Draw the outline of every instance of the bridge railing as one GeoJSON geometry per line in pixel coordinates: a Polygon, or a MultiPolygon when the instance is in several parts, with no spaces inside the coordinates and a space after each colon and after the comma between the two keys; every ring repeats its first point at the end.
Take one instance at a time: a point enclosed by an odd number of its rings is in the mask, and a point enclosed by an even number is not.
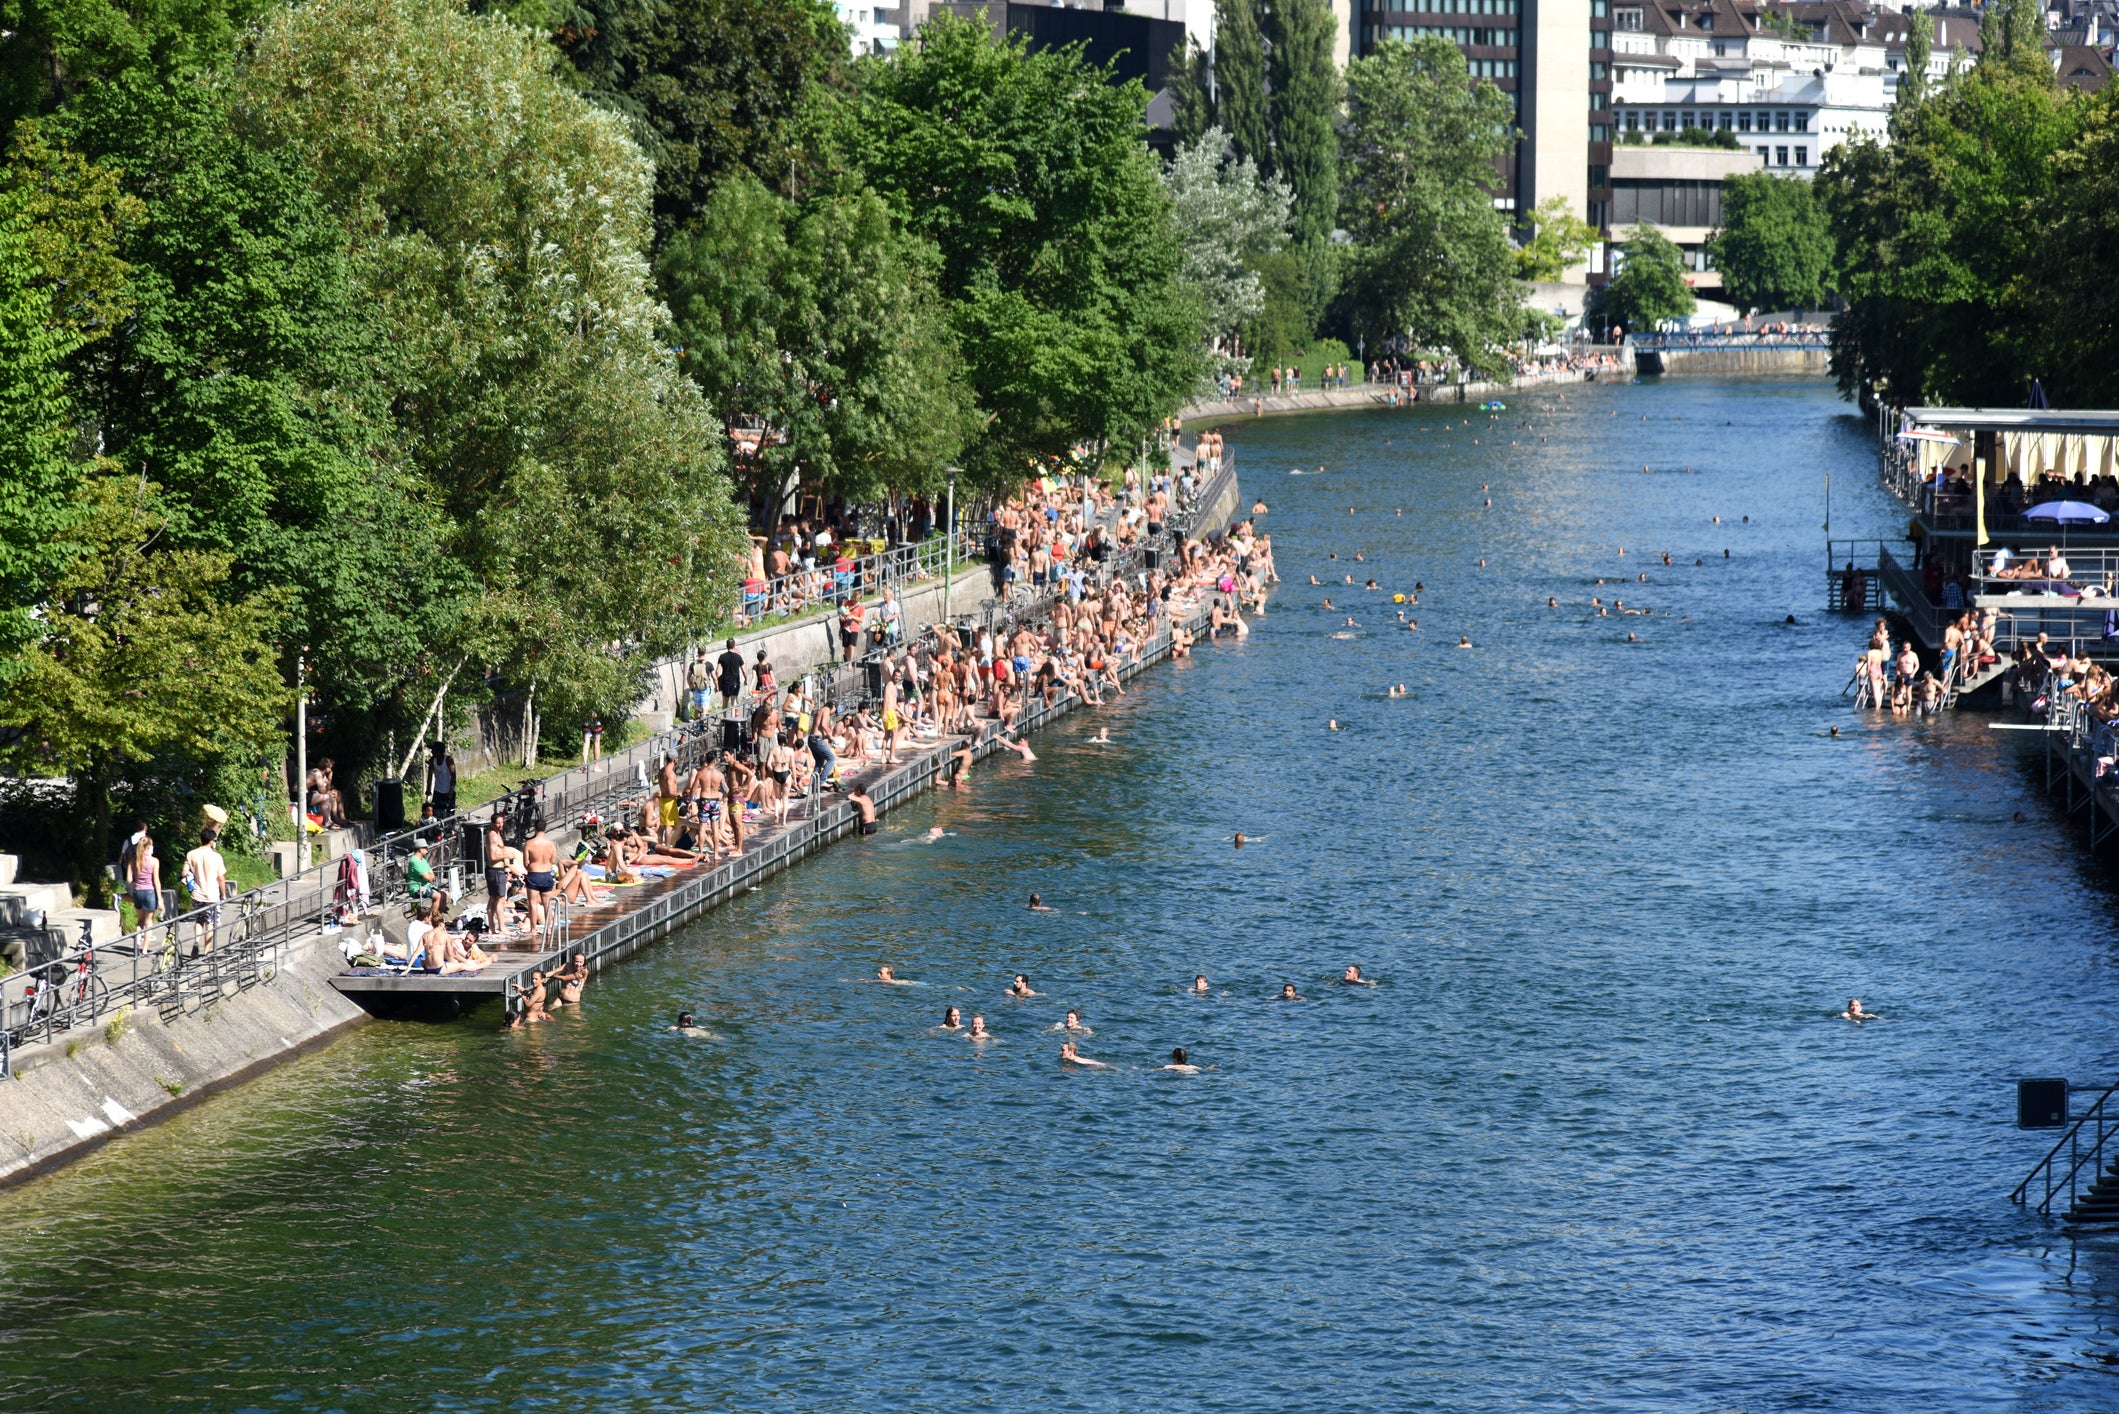
{"type": "Polygon", "coordinates": [[[1793,330],[1784,333],[1702,330],[1698,331],[1657,332],[1628,335],[1628,341],[1636,350],[1653,352],[1682,351],[1796,349],[1829,350],[1831,337],[1827,331],[1793,330]]]}

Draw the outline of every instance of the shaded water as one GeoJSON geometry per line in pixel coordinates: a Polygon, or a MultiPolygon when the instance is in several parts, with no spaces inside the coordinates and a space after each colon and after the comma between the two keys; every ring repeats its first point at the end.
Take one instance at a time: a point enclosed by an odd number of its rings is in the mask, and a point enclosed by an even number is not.
{"type": "Polygon", "coordinates": [[[982,766],[968,795],[920,803],[614,972],[582,1011],[521,1037],[474,1026],[379,1025],[0,1201],[0,1406],[12,1409],[1401,1409],[2076,1409],[2114,1406],[2119,1247],[2070,1243],[2004,1200],[2043,1145],[2011,1128],[2014,1076],[2110,1077],[2115,1064],[2112,898],[2002,739],[1978,722],[1859,723],[1839,696],[1862,633],[1820,614],[1822,474],[1833,472],[1835,533],[1878,534],[1900,519],[1875,485],[1861,426],[1818,383],[1672,382],[1519,396],[1501,422],[1432,410],[1290,419],[1231,429],[1289,582],[1251,640],[1155,671],[1120,705],[1046,733],[1039,763],[982,766]],[[1109,1072],[1064,1072],[1050,1026],[1079,1005],[1109,1072]],[[1380,594],[1305,584],[1349,573],[1420,593],[1418,634],[1398,630],[1380,594]],[[982,1051],[930,1028],[947,1003],[985,1013],[1000,1038],[982,1051]],[[1829,1018],[1854,992],[1892,1020],[1858,1029],[1829,1018]],[[1153,1068],[1175,1043],[1213,1069],[1183,1078],[1153,1068]],[[685,1041],[665,1028],[688,1003],[719,1037],[685,1041]],[[1018,968],[1047,995],[1025,1004],[1000,997],[1018,968]],[[1382,980],[1373,991],[1331,984],[1350,960],[1382,980]],[[1596,619],[1592,594],[1655,613],[1596,619]],[[886,960],[919,988],[861,983],[886,960]],[[1287,979],[1311,1000],[1266,1000],[1287,979]]]}

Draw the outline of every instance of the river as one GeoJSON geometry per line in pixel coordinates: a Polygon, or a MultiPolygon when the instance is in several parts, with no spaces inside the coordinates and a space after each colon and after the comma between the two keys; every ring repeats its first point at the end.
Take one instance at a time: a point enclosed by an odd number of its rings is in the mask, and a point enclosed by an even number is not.
{"type": "Polygon", "coordinates": [[[1038,762],[981,765],[969,792],[914,805],[607,975],[583,1009],[521,1036],[476,1024],[379,1024],[0,1199],[0,1408],[47,1410],[568,1410],[2075,1409],[2119,1406],[2119,1244],[2069,1241],[2005,1199],[2047,1141],[2012,1128],[2016,1076],[2109,1080],[2119,1063],[2112,887],[2038,791],[2013,741],[1966,720],[1862,721],[1839,695],[1863,634],[1820,613],[1825,474],[1836,535],[1885,534],[1903,518],[1877,488],[1863,426],[1822,382],[1669,381],[1524,393],[1500,416],[1442,408],[1289,418],[1230,429],[1287,582],[1251,638],[1151,672],[1121,703],[1037,737],[1038,762]],[[1073,1005],[1107,1071],[1063,1070],[1051,1026],[1073,1005]],[[983,1050],[933,1028],[946,1004],[984,1013],[999,1038],[983,1050]],[[1855,993],[1890,1020],[1856,1028],[1831,1017],[1855,993]],[[1157,1069],[1174,1044],[1208,1069],[1188,1077],[1157,1069]],[[1415,633],[1385,600],[1420,583],[1415,633]],[[1046,995],[1014,1004],[1000,994],[1019,969],[1046,995]],[[716,1038],[671,1034],[688,1004],[716,1038]],[[917,988],[863,982],[886,961],[917,988]],[[1653,612],[1597,618],[1591,596],[1653,612]],[[1334,985],[1357,961],[1380,985],[1334,985]]]}

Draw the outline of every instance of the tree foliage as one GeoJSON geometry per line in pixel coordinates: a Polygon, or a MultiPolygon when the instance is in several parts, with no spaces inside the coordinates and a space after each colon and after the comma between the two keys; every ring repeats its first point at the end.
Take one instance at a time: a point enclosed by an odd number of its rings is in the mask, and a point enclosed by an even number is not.
{"type": "Polygon", "coordinates": [[[1137,83],[1117,84],[1073,49],[1031,53],[1021,40],[997,44],[986,25],[943,14],[928,23],[919,48],[857,63],[858,102],[848,105],[838,138],[853,164],[915,232],[941,250],[940,278],[974,392],[990,420],[966,452],[966,468],[993,479],[1018,476],[1039,459],[1063,456],[1082,438],[1129,441],[1169,416],[1196,384],[1201,366],[1199,307],[1180,279],[1180,248],[1155,160],[1141,143],[1139,125],[1147,96],[1137,83]]]}
{"type": "Polygon", "coordinates": [[[455,642],[536,686],[554,713],[615,709],[633,698],[647,657],[674,649],[725,611],[738,588],[743,550],[723,468],[721,431],[657,334],[667,314],[652,293],[647,262],[652,173],[618,118],[588,103],[555,79],[550,51],[518,28],[423,0],[319,0],[278,14],[262,33],[242,90],[247,116],[259,132],[296,155],[343,226],[361,299],[378,322],[392,390],[393,447],[449,526],[449,551],[480,587],[455,642]]]}
{"type": "Polygon", "coordinates": [[[1338,23],[1328,0],[1274,0],[1268,11],[1271,159],[1265,170],[1287,182],[1294,194],[1294,221],[1296,238],[1306,243],[1322,242],[1332,233],[1338,212],[1339,182],[1336,120],[1341,104],[1341,84],[1333,56],[1338,23]]]}
{"type": "Polygon", "coordinates": [[[71,490],[77,472],[66,455],[70,414],[63,365],[74,341],[55,325],[50,288],[31,253],[35,236],[24,193],[18,188],[0,194],[0,688],[21,671],[20,650],[36,635],[36,613],[51,577],[69,556],[73,513],[71,490]]]}
{"type": "Polygon", "coordinates": [[[1620,266],[1602,289],[1600,311],[1612,322],[1634,332],[1646,331],[1693,313],[1697,301],[1687,281],[1683,252],[1654,226],[1642,224],[1622,246],[1620,266]]]}
{"type": "Polygon", "coordinates": [[[1270,175],[1273,159],[1271,128],[1268,105],[1266,55],[1258,0],[1215,0],[1215,29],[1213,63],[1216,120],[1226,132],[1237,157],[1249,159],[1270,175]]]}
{"type": "Polygon", "coordinates": [[[1183,246],[1182,277],[1204,308],[1210,351],[1224,361],[1231,357],[1234,335],[1265,311],[1266,291],[1259,267],[1288,243],[1293,196],[1285,181],[1263,178],[1249,158],[1224,162],[1225,135],[1212,127],[1195,142],[1177,148],[1162,177],[1173,204],[1176,226],[1183,246]]]}
{"type": "Polygon", "coordinates": [[[1527,281],[1560,281],[1569,267],[1580,264],[1599,238],[1598,228],[1576,217],[1566,196],[1552,196],[1537,204],[1529,216],[1531,236],[1516,252],[1516,275],[1527,281]]]}
{"type": "Polygon", "coordinates": [[[757,457],[757,491],[779,487],[797,470],[805,487],[856,502],[880,499],[887,489],[932,493],[975,429],[975,414],[947,314],[932,280],[933,248],[896,229],[885,204],[870,191],[790,203],[747,176],[723,182],[692,225],[673,238],[659,261],[686,367],[724,418],[756,419],[785,437],[757,457]]]}
{"type": "Polygon", "coordinates": [[[1816,195],[1831,223],[1840,294],[1849,307],[1834,320],[1832,361],[1841,388],[1847,392],[1882,383],[1896,400],[1939,398],[1970,403],[2014,403],[2036,370],[2063,377],[2068,370],[2040,364],[2051,326],[2051,286],[2041,277],[2055,256],[2044,229],[2058,199],[2056,157],[2080,134],[2086,106],[2061,92],[2042,56],[2035,64],[1985,60],[1916,109],[1899,114],[1891,145],[1858,138],[1829,153],[1816,181],[1816,195]]]}
{"type": "Polygon", "coordinates": [[[1520,330],[1513,251],[1487,191],[1495,162],[1512,143],[1509,99],[1490,83],[1473,81],[1458,47],[1438,38],[1388,40],[1348,65],[1348,114],[1344,132],[1342,219],[1357,243],[1346,288],[1350,326],[1374,347],[1391,335],[1405,335],[1418,347],[1448,350],[1478,370],[1504,367],[1503,348],[1520,330]]]}
{"type": "Polygon", "coordinates": [[[1758,172],[1727,177],[1722,188],[1723,224],[1707,245],[1722,276],[1727,297],[1745,311],[1818,309],[1827,303],[1832,285],[1833,243],[1827,215],[1808,181],[1758,172]]]}

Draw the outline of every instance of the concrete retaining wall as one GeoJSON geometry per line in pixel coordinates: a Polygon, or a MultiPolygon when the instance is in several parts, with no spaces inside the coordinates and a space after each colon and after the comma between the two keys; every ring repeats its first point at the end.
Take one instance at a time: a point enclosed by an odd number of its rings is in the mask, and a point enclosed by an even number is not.
{"type": "Polygon", "coordinates": [[[119,1133],[159,1119],[320,1044],[367,1017],[324,980],[344,968],[344,959],[330,943],[318,938],[284,952],[274,979],[210,998],[188,998],[164,1010],[127,1008],[104,1015],[99,1025],[14,1052],[15,1079],[0,1082],[0,1184],[16,1182],[78,1158],[119,1133]]]}
{"type": "MultiPolygon", "coordinates": [[[[1198,401],[1185,407],[1180,414],[1187,424],[1225,422],[1233,419],[1316,411],[1387,406],[1388,386],[1363,385],[1342,389],[1314,390],[1198,401]]],[[[1478,381],[1459,384],[1432,384],[1418,387],[1418,403],[1458,403],[1502,399],[1525,388],[1577,384],[1591,380],[1587,371],[1528,374],[1509,382],[1478,381]]],[[[1598,375],[1606,378],[1631,377],[1631,367],[1598,375]]]]}

